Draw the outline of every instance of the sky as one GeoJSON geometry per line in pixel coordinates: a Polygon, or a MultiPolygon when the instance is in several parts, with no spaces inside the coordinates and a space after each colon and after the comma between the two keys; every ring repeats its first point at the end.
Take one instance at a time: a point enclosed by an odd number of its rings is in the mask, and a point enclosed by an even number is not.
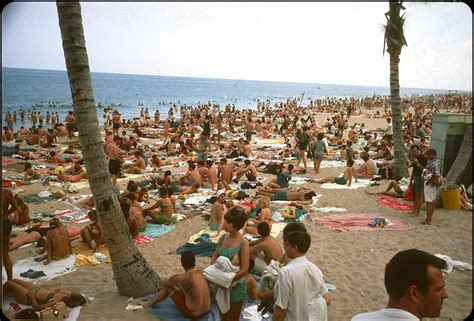
{"type": "MultiPolygon", "coordinates": [[[[354,3],[305,2],[301,3],[278,2],[252,3],[245,2],[183,3],[92,3],[81,3],[83,23],[90,68],[92,72],[257,80],[375,86],[389,87],[389,55],[383,52],[385,14],[388,10],[388,2],[354,3]]],[[[405,37],[409,46],[403,48],[400,58],[400,86],[405,87],[472,91],[472,12],[465,3],[405,3],[405,37]]],[[[7,5],[2,11],[2,67],[66,70],[55,2],[14,2],[7,5]]]]}

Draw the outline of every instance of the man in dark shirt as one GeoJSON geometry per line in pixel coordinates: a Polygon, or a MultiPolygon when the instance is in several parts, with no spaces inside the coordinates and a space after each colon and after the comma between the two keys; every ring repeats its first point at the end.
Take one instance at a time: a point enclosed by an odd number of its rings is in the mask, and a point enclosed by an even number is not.
{"type": "Polygon", "coordinates": [[[420,149],[418,145],[412,145],[410,149],[414,159],[413,164],[413,168],[410,180],[410,185],[411,183],[413,188],[414,204],[414,209],[412,213],[414,217],[420,215],[421,206],[423,202],[424,188],[424,181],[422,175],[423,170],[427,164],[427,158],[422,154],[420,149]]]}

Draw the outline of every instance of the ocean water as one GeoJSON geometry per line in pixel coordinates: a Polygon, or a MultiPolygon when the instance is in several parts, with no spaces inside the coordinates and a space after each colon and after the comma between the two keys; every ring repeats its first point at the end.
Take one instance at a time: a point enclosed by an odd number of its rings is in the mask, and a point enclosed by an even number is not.
{"type": "MultiPolygon", "coordinates": [[[[377,95],[389,95],[389,87],[381,87],[319,84],[260,81],[180,77],[136,75],[104,73],[93,73],[92,77],[93,87],[96,105],[100,103],[106,106],[111,104],[115,105],[114,109],[119,110],[125,118],[139,117],[140,111],[139,102],[149,109],[150,115],[154,114],[155,110],[160,110],[161,116],[166,115],[174,103],[178,105],[185,104],[195,106],[209,102],[218,104],[222,107],[228,104],[234,104],[239,109],[250,108],[254,109],[257,105],[257,99],[264,100],[269,99],[272,103],[284,101],[288,98],[299,97],[305,92],[303,105],[308,103],[310,98],[315,99],[330,97],[363,97],[377,95]]],[[[66,71],[40,70],[9,68],[2,68],[2,122],[6,111],[17,111],[21,108],[32,111],[35,104],[41,105],[33,109],[44,114],[48,111],[58,112],[62,121],[71,108],[72,100],[66,71]],[[57,107],[48,107],[49,102],[56,103],[57,107]]],[[[401,88],[401,96],[447,93],[447,90],[401,88]]],[[[100,123],[103,119],[103,108],[97,108],[100,123]]],[[[18,120],[16,127],[22,126],[18,120]]]]}

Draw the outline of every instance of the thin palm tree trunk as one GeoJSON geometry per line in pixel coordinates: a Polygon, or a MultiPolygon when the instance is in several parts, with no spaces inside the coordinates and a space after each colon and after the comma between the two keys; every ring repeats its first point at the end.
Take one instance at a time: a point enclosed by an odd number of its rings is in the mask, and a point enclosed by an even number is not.
{"type": "Polygon", "coordinates": [[[82,22],[81,9],[79,2],[57,2],[57,7],[63,47],[68,77],[69,78],[74,111],[77,121],[79,136],[88,178],[98,214],[99,223],[110,254],[116,284],[121,295],[138,297],[143,296],[161,289],[161,280],[157,273],[152,270],[146,261],[134,245],[119,203],[113,189],[103,148],[103,144],[100,133],[86,48],[82,22]]]}

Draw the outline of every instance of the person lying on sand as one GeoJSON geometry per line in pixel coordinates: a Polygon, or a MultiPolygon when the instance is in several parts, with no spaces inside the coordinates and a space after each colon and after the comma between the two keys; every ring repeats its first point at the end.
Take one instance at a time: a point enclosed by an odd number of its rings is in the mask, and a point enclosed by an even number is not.
{"type": "Polygon", "coordinates": [[[56,168],[55,172],[57,175],[58,180],[64,182],[69,182],[76,183],[80,182],[80,180],[86,177],[86,172],[84,171],[76,175],[72,175],[65,172],[64,168],[61,166],[57,168],[56,168]]]}
{"type": "Polygon", "coordinates": [[[191,251],[186,251],[181,256],[181,264],[185,271],[184,273],[175,275],[167,279],[163,279],[164,288],[159,292],[149,301],[145,303],[148,307],[153,308],[159,302],[170,296],[176,306],[180,311],[183,317],[194,320],[204,317],[209,313],[211,306],[210,293],[207,280],[204,278],[202,270],[195,268],[195,256],[191,251]]]}
{"type": "Polygon", "coordinates": [[[75,292],[70,292],[60,289],[46,289],[27,281],[17,279],[13,279],[6,282],[4,286],[5,290],[13,293],[17,302],[26,305],[30,305],[36,311],[41,311],[60,302],[64,302],[66,306],[72,308],[84,305],[86,303],[86,299],[79,293],[75,292]]]}
{"type": "Polygon", "coordinates": [[[369,192],[366,186],[365,191],[365,193],[369,195],[385,195],[398,198],[403,198],[404,190],[402,190],[397,180],[391,180],[385,191],[379,192],[369,192]],[[391,193],[390,191],[391,189],[395,190],[391,193]]]}
{"type": "Polygon", "coordinates": [[[340,185],[346,185],[346,183],[349,188],[350,187],[352,182],[352,178],[356,179],[355,180],[355,183],[357,183],[357,176],[355,171],[353,167],[354,162],[352,159],[348,159],[350,160],[347,160],[347,167],[343,174],[343,176],[328,176],[322,179],[318,179],[312,180],[310,181],[312,182],[320,184],[327,183],[334,183],[340,185]]]}

